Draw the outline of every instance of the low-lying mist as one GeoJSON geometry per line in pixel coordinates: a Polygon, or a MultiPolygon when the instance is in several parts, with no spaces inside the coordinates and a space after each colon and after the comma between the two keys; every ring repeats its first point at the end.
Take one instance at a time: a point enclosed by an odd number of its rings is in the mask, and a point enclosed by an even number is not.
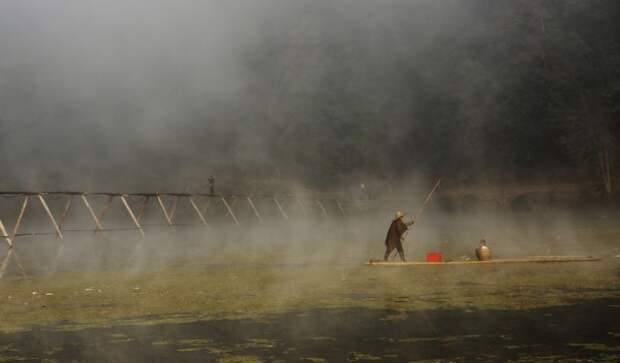
{"type": "MultiPolygon", "coordinates": [[[[15,241],[15,248],[30,273],[45,274],[60,271],[103,271],[108,270],[135,271],[150,270],[182,265],[282,265],[293,264],[302,266],[311,264],[358,267],[370,259],[382,259],[385,235],[395,210],[408,210],[401,205],[375,204],[375,208],[350,213],[345,217],[334,215],[328,218],[321,215],[303,217],[291,215],[285,220],[276,215],[266,218],[260,223],[247,215],[240,219],[240,226],[226,219],[211,223],[210,227],[181,225],[175,226],[144,224],[145,238],[141,237],[137,230],[109,232],[71,232],[69,227],[62,240],[51,236],[20,236],[15,241]]],[[[618,254],[613,223],[618,213],[608,209],[590,209],[578,212],[558,209],[541,209],[517,212],[499,209],[446,212],[435,204],[430,204],[407,234],[404,245],[408,260],[424,261],[428,251],[441,251],[446,260],[456,261],[474,259],[474,249],[482,238],[486,239],[495,259],[542,255],[590,255],[608,257],[618,254]]],[[[41,231],[50,228],[49,222],[43,219],[23,228],[41,231]]]]}

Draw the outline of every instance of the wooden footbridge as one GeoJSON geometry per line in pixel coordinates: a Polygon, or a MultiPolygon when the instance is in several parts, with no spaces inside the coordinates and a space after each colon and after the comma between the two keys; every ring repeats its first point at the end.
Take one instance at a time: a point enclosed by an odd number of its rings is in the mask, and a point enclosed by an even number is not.
{"type": "Polygon", "coordinates": [[[159,193],[92,193],[67,191],[30,192],[20,191],[0,191],[0,237],[5,241],[8,251],[0,264],[0,278],[4,275],[8,262],[13,255],[21,271],[25,274],[24,268],[13,248],[20,237],[53,236],[62,240],[66,234],[88,232],[98,234],[117,231],[136,231],[138,238],[145,238],[148,229],[157,227],[175,230],[179,227],[211,228],[228,223],[236,225],[265,222],[272,219],[288,220],[311,217],[324,218],[345,218],[356,209],[357,203],[333,197],[289,194],[276,195],[262,194],[249,195],[243,194],[159,193]],[[47,230],[23,230],[26,217],[37,209],[47,230]],[[81,219],[77,227],[67,227],[71,216],[81,219]],[[108,221],[114,206],[120,213],[115,220],[108,221]],[[150,222],[145,221],[147,213],[152,212],[153,208],[158,216],[150,215],[150,222]]]}

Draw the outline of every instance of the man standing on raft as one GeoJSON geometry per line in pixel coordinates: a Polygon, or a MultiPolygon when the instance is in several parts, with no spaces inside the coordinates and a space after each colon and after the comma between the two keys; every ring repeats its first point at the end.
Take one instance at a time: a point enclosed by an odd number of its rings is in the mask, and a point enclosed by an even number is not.
{"type": "Polygon", "coordinates": [[[395,215],[394,219],[389,227],[385,241],[386,249],[384,256],[384,261],[388,261],[389,256],[394,249],[397,249],[398,252],[402,261],[406,261],[402,244],[404,237],[405,232],[407,231],[409,226],[413,225],[416,222],[412,220],[412,221],[406,224],[403,220],[404,214],[398,210],[395,215]]]}

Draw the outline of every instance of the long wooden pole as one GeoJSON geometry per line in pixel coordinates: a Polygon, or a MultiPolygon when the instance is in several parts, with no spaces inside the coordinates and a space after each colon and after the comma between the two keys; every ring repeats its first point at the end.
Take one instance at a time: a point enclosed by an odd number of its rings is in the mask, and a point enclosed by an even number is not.
{"type": "Polygon", "coordinates": [[[414,220],[421,216],[424,210],[424,209],[431,199],[434,193],[439,187],[441,183],[441,179],[440,177],[429,194],[423,204],[414,216],[414,220]]]}

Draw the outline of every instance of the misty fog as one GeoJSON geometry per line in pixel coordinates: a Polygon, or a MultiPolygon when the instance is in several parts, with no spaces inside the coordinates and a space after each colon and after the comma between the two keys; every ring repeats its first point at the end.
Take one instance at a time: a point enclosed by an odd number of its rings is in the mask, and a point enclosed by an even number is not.
{"type": "MultiPolygon", "coordinates": [[[[541,178],[597,177],[599,173],[563,151],[562,135],[552,121],[555,103],[573,103],[571,94],[562,94],[562,83],[572,82],[570,72],[581,72],[578,63],[589,52],[598,52],[593,36],[605,47],[607,31],[613,32],[614,1],[587,12],[588,1],[532,3],[500,1],[267,1],[111,1],[104,4],[92,1],[5,1],[0,4],[0,127],[3,189],[33,190],[180,191],[185,188],[203,189],[209,174],[231,183],[238,181],[284,180],[315,188],[343,188],[365,177],[391,181],[410,174],[449,175],[453,180],[508,179],[525,176],[541,178]],[[600,34],[588,33],[586,27],[593,22],[600,24],[600,34]],[[553,74],[563,72],[560,80],[552,80],[553,74]],[[546,86],[550,91],[536,96],[546,86]],[[586,41],[591,49],[580,49],[586,41]]],[[[617,47],[609,46],[610,57],[617,53],[617,47]]]]}
{"type": "Polygon", "coordinates": [[[0,361],[204,361],[252,363],[266,361],[564,361],[570,359],[618,361],[620,320],[615,319],[620,298],[617,172],[620,158],[620,2],[613,0],[203,0],[60,1],[0,0],[0,221],[6,230],[0,234],[0,361]],[[403,263],[381,261],[387,248],[403,246],[403,263]],[[477,261],[475,249],[483,238],[493,252],[491,261],[477,261]],[[427,252],[443,253],[443,263],[429,263],[427,252]],[[404,235],[397,221],[416,222],[404,235]]]}

